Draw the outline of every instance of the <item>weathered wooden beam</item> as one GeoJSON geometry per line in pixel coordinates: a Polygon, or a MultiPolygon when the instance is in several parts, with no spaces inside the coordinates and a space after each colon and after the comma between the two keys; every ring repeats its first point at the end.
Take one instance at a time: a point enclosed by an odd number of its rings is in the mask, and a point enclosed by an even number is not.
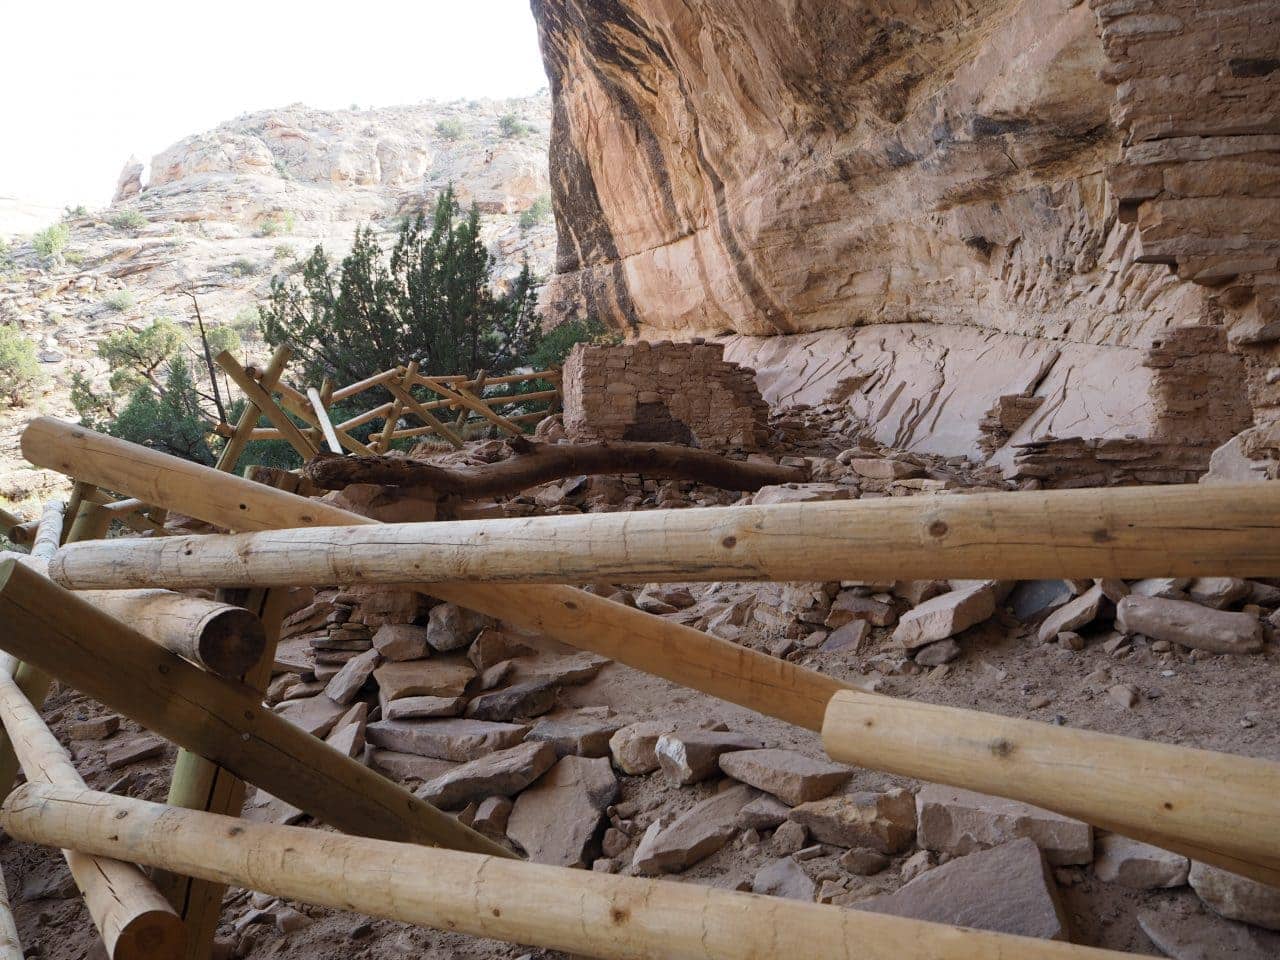
{"type": "MultiPolygon", "coordinates": [[[[282,381],[275,387],[280,394],[280,405],[290,411],[319,431],[319,421],[310,401],[307,397],[286,383],[282,381]]],[[[342,446],[354,453],[361,455],[368,455],[372,452],[367,446],[335,426],[334,431],[342,446]]]]}
{"type": "Polygon", "coordinates": [[[249,376],[240,364],[229,351],[223,351],[214,359],[245,394],[247,399],[276,427],[305,462],[317,452],[310,442],[260,383],[249,376]]]}
{"type": "Polygon", "coordinates": [[[366,483],[431,487],[441,493],[453,493],[469,498],[490,497],[519,492],[535,485],[574,476],[609,474],[640,474],[652,478],[691,480],[730,490],[757,490],[766,485],[805,481],[808,473],[799,468],[735,460],[707,451],[668,444],[626,442],[555,444],[533,442],[522,437],[510,441],[518,451],[512,456],[494,463],[463,467],[446,467],[408,458],[337,458],[323,453],[305,467],[306,475],[322,487],[339,489],[351,483],[366,483]]]}
{"type": "Polygon", "coordinates": [[[416,362],[412,362],[407,369],[403,383],[393,380],[387,381],[385,385],[395,398],[400,400],[404,408],[416,416],[456,448],[461,448],[462,440],[454,431],[439,420],[421,403],[410,392],[409,385],[416,372],[416,362]]]}
{"type": "Polygon", "coordinates": [[[161,589],[87,591],[81,596],[97,609],[129,625],[152,641],[218,675],[229,678],[238,678],[261,657],[265,646],[263,627],[258,617],[243,607],[184,595],[161,589]]]}
{"type": "MultiPolygon", "coordinates": [[[[220,453],[216,465],[217,469],[229,472],[234,472],[240,457],[251,438],[262,412],[258,405],[251,398],[248,399],[235,428],[234,433],[220,453]]],[[[261,388],[269,394],[279,380],[292,355],[292,349],[286,345],[281,345],[274,352],[261,377],[256,381],[261,388]]]]}
{"type": "Polygon", "coordinates": [[[7,884],[2,872],[0,872],[0,960],[24,960],[25,955],[22,947],[7,892],[7,884]]]}
{"type": "Polygon", "coordinates": [[[58,500],[51,500],[44,505],[41,517],[31,546],[31,557],[47,561],[55,555],[62,541],[65,504],[58,500]]]}
{"type": "MultiPolygon", "coordinates": [[[[440,598],[613,659],[652,674],[809,729],[822,730],[827,704],[838,691],[852,688],[836,679],[568,586],[492,586],[452,583],[425,586],[426,591],[440,598]]],[[[140,474],[148,489],[174,493],[174,503],[160,503],[220,526],[245,529],[334,524],[373,525],[367,518],[259,485],[239,488],[224,474],[64,424],[43,419],[34,421],[23,436],[23,452],[35,464],[55,468],[68,446],[76,451],[77,468],[87,477],[101,477],[104,484],[130,493],[127,482],[140,474]]],[[[1274,563],[1277,546],[1268,543],[1268,521],[1255,509],[1234,513],[1246,491],[1237,490],[1200,516],[1201,527],[1211,515],[1253,559],[1274,563]]],[[[1111,789],[1103,789],[1091,800],[1095,805],[1086,821],[1115,823],[1123,817],[1119,832],[1148,831],[1158,808],[1169,801],[1164,790],[1147,790],[1144,801],[1119,810],[1110,802],[1111,789]]],[[[1026,795],[1016,775],[985,781],[979,789],[1012,799],[1043,802],[1039,791],[1026,795]]],[[[1233,852],[1219,854],[1214,850],[1197,851],[1199,859],[1244,873],[1240,857],[1233,852]]],[[[948,770],[922,759],[905,774],[947,783],[948,770]]],[[[1199,784],[1203,803],[1214,803],[1233,789],[1231,781],[1217,780],[1199,784]]],[[[1151,840],[1174,850],[1199,842],[1174,834],[1151,840]]],[[[1261,861],[1250,875],[1280,884],[1280,871],[1261,861]]],[[[1066,766],[1058,772],[1066,791],[1074,772],[1066,766]]],[[[1256,839],[1246,823],[1239,826],[1247,843],[1256,839]]],[[[965,711],[955,710],[954,725],[963,725],[965,711]]],[[[1234,852],[1237,838],[1223,838],[1223,845],[1234,852]]],[[[1129,773],[1123,779],[1134,779],[1140,791],[1144,780],[1129,773]]],[[[1280,795],[1279,772],[1271,795],[1280,795]]],[[[1143,490],[1147,498],[1161,491],[1143,490]]]]}
{"type": "Polygon", "coordinates": [[[330,451],[340,456],[346,454],[339,440],[320,394],[320,390],[310,386],[307,390],[307,395],[323,436],[329,447],[330,451]]]}
{"type": "Polygon", "coordinates": [[[910,498],[440,522],[275,530],[249,534],[87,542],[62,548],[50,564],[50,577],[74,589],[123,588],[149,583],[175,590],[204,586],[320,586],[338,583],[517,582],[528,583],[853,580],[980,578],[1005,579],[1095,576],[1133,578],[1225,574],[1250,577],[1280,577],[1280,484],[1237,487],[1197,486],[1009,493],[923,500],[910,498]]]}
{"type": "Polygon", "coordinates": [[[1018,799],[1211,863],[1270,884],[1280,883],[1280,763],[999,716],[989,713],[904,700],[853,690],[841,690],[830,700],[822,731],[825,750],[834,760],[998,795],[1018,794],[1018,799]]]}
{"type": "Polygon", "coordinates": [[[277,797],[342,830],[363,835],[421,843],[436,843],[505,856],[506,850],[297,727],[262,705],[258,692],[200,669],[24,566],[11,560],[0,563],[0,620],[6,624],[0,647],[174,742],[226,768],[277,797]]]}
{"type": "Polygon", "coordinates": [[[518,436],[522,435],[522,430],[517,426],[497,413],[461,385],[448,385],[436,379],[419,375],[418,380],[432,390],[445,398],[453,401],[463,408],[476,413],[505,432],[518,436]]]}
{"type": "MultiPolygon", "coordinates": [[[[151,881],[132,863],[78,851],[74,844],[62,848],[73,878],[84,897],[91,916],[101,936],[108,957],[114,960],[175,960],[180,956],[181,926],[178,917],[151,881]]],[[[64,750],[9,674],[15,663],[7,656],[0,664],[0,719],[29,782],[50,784],[73,790],[88,789],[64,750]]]]}
{"type": "Polygon", "coordinates": [[[0,814],[4,829],[18,839],[50,845],[73,843],[95,852],[203,876],[285,898],[458,932],[599,958],[668,958],[672,960],[756,960],[762,956],[847,960],[1122,960],[1130,955],[1067,943],[1001,934],[670,881],[617,876],[329,834],[303,828],[256,824],[92,791],[32,785],[13,793],[0,814]]]}

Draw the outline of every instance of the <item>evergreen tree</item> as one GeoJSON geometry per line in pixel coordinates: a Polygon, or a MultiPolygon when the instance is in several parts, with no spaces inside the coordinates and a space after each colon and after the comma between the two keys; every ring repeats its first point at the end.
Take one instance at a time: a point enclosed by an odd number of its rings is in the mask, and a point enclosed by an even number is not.
{"type": "Polygon", "coordinates": [[[318,246],[302,268],[301,280],[277,279],[261,312],[264,337],[273,347],[288,342],[302,360],[308,382],[320,382],[326,375],[347,383],[415,359],[425,375],[467,373],[482,369],[498,376],[522,364],[540,340],[534,278],[527,264],[505,294],[494,294],[491,273],[494,262],[481,240],[479,212],[475,204],[464,214],[451,187],[441,195],[430,218],[421,215],[404,223],[388,256],[383,254],[370,227],[358,228],[352,249],[335,273],[324,249],[318,246]]]}

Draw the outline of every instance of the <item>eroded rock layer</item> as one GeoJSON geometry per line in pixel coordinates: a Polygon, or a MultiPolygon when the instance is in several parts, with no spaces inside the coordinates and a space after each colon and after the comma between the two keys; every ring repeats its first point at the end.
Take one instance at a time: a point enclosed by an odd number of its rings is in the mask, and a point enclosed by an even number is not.
{"type": "MultiPolygon", "coordinates": [[[[1221,0],[974,1],[920,4],[878,0],[839,3],[771,0],[533,0],[554,99],[551,175],[559,229],[557,272],[548,301],[557,313],[590,312],[641,338],[729,335],[769,340],[729,349],[748,364],[767,356],[786,378],[812,383],[814,364],[897,366],[905,375],[889,403],[894,441],[930,434],[929,449],[984,453],[993,441],[1162,435],[1167,413],[1144,365],[1147,350],[1172,327],[1205,324],[1223,327],[1247,385],[1250,413],[1280,407],[1280,388],[1265,375],[1275,364],[1280,150],[1278,96],[1280,25],[1273,5],[1221,0]],[[1003,395],[1019,394],[1033,392],[995,417],[981,448],[979,424],[1003,395]],[[935,390],[949,368],[973,370],[935,390]]],[[[811,402],[840,399],[808,390],[811,402]]]]}

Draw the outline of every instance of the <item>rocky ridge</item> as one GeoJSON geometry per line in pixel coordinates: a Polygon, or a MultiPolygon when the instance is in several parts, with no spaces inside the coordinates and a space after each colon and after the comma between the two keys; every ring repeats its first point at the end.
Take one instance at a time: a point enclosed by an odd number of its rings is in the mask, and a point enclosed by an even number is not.
{"type": "MultiPolygon", "coordinates": [[[[72,372],[81,371],[105,388],[105,365],[94,355],[97,341],[116,330],[141,327],[164,315],[191,329],[195,323],[188,291],[197,294],[206,324],[232,323],[242,332],[251,353],[263,349],[252,317],[245,314],[269,288],[271,277],[292,270],[319,243],[338,261],[349,250],[356,225],[369,222],[389,236],[402,218],[428,208],[436,195],[451,182],[464,204],[474,200],[482,210],[483,236],[497,259],[500,279],[515,276],[526,258],[539,275],[549,275],[555,228],[549,219],[522,229],[519,216],[547,194],[548,98],[539,96],[515,100],[432,103],[379,109],[323,111],[299,105],[247,115],[182,140],[153,157],[145,184],[142,164],[132,159],[121,173],[115,199],[107,209],[66,219],[71,237],[64,253],[50,262],[38,258],[28,243],[13,243],[13,265],[0,275],[0,322],[17,325],[36,345],[51,384],[34,406],[45,414],[72,415],[66,391],[72,372]],[[514,113],[527,129],[517,136],[504,136],[499,119],[506,113],[514,113]]],[[[48,480],[20,466],[15,434],[33,409],[0,409],[0,459],[6,479],[0,483],[0,495],[20,502],[48,480]]]]}

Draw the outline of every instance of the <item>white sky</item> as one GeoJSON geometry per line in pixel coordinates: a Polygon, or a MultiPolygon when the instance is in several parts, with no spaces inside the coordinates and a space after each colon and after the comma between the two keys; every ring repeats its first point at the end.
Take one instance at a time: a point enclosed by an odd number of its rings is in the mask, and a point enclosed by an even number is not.
{"type": "Polygon", "coordinates": [[[179,0],[18,0],[4,5],[0,60],[5,89],[0,96],[0,195],[45,204],[103,206],[110,200],[119,171],[131,153],[148,163],[152,155],[179,139],[244,113],[300,102],[319,108],[384,106],[422,101],[529,95],[546,85],[528,0],[348,0],[183,2],[179,0]]]}

